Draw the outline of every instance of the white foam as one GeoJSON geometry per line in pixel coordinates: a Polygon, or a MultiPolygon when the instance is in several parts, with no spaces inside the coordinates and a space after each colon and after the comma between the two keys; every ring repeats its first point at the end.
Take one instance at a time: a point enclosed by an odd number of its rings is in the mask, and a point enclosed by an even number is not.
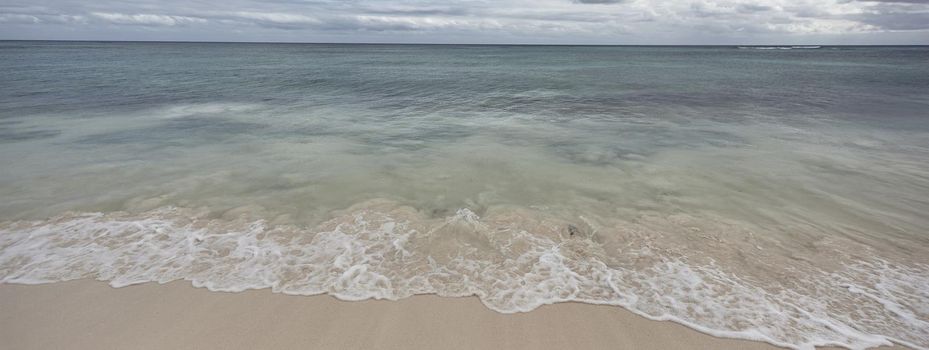
{"type": "Polygon", "coordinates": [[[224,115],[254,111],[262,108],[262,105],[255,104],[233,103],[203,103],[197,104],[174,105],[163,108],[157,111],[148,111],[147,115],[153,115],[163,119],[169,119],[182,117],[186,117],[194,115],[224,115]]]}
{"type": "Polygon", "coordinates": [[[764,50],[782,50],[805,49],[820,49],[822,46],[810,45],[797,45],[793,46],[738,46],[738,49],[743,49],[764,50]]]}
{"type": "Polygon", "coordinates": [[[399,299],[426,292],[447,296],[477,295],[488,308],[505,313],[530,311],[542,305],[568,301],[621,306],[650,319],[674,321],[715,336],[756,340],[797,349],[811,349],[815,346],[836,345],[859,349],[898,342],[920,349],[929,348],[926,317],[929,311],[929,266],[896,266],[876,258],[835,272],[809,276],[801,288],[764,289],[711,263],[701,264],[644,246],[623,253],[641,257],[634,266],[611,260],[601,244],[589,237],[573,237],[526,230],[482,218],[466,208],[434,225],[422,226],[406,217],[370,210],[354,210],[312,230],[289,226],[271,226],[263,221],[227,221],[199,219],[177,208],[163,208],[140,215],[116,214],[72,214],[41,222],[21,222],[0,224],[0,282],[32,284],[87,278],[109,281],[113,288],[148,282],[162,283],[183,279],[210,290],[232,292],[270,287],[274,292],[299,295],[330,294],[344,300],[399,299]]]}

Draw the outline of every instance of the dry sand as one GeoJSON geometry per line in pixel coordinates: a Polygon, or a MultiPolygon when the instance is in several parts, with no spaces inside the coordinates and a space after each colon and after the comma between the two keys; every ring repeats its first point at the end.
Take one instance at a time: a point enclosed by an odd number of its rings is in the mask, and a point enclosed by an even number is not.
{"type": "Polygon", "coordinates": [[[411,349],[777,349],[770,345],[749,341],[715,338],[674,323],[647,320],[618,307],[568,303],[545,306],[529,313],[505,315],[486,309],[477,298],[446,298],[424,295],[398,301],[343,302],[328,296],[287,296],[264,290],[235,293],[219,293],[191,287],[187,281],[160,285],[152,283],[115,289],[102,282],[83,280],[36,286],[0,284],[0,348],[7,349],[411,349]]]}

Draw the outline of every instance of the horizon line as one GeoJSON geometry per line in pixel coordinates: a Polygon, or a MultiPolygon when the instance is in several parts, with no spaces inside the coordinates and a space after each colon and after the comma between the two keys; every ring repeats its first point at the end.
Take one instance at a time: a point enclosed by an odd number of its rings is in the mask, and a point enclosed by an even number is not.
{"type": "Polygon", "coordinates": [[[811,44],[807,43],[799,44],[666,44],[599,44],[595,43],[577,44],[564,44],[554,43],[550,44],[530,43],[439,43],[421,42],[415,43],[393,42],[309,42],[287,41],[211,41],[189,40],[105,40],[83,39],[0,39],[0,42],[73,42],[78,43],[83,42],[88,43],[163,43],[216,44],[280,44],[303,45],[408,45],[431,46],[566,46],[570,47],[589,46],[616,47],[777,47],[800,46],[841,47],[912,47],[929,46],[929,44],[811,44]]]}

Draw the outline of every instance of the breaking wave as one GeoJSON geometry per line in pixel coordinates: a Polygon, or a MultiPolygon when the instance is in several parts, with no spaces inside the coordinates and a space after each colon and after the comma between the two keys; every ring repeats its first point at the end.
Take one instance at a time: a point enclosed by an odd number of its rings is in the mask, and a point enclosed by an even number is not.
{"type": "Polygon", "coordinates": [[[108,281],[114,288],[148,282],[191,281],[194,286],[228,292],[268,288],[279,293],[298,295],[329,294],[344,300],[400,299],[421,293],[451,297],[476,296],[489,308],[502,313],[526,312],[546,304],[570,301],[621,306],[650,319],[675,321],[716,336],[750,339],[798,349],[809,349],[819,345],[837,345],[856,349],[898,343],[929,349],[929,265],[891,262],[852,241],[829,238],[813,243],[821,252],[783,260],[774,244],[714,218],[644,216],[634,221],[606,223],[592,219],[569,222],[536,210],[510,207],[490,208],[480,216],[466,208],[446,217],[432,217],[410,207],[380,199],[355,205],[312,229],[291,225],[274,225],[242,216],[238,219],[216,219],[196,210],[168,206],[143,213],[72,213],[42,221],[23,221],[0,223],[0,282],[34,284],[86,278],[108,281]],[[832,260],[834,264],[810,264],[818,255],[832,260]]]}
{"type": "Polygon", "coordinates": [[[782,50],[805,49],[820,49],[822,46],[808,45],[801,45],[797,46],[738,46],[738,49],[743,49],[764,50],[782,50]]]}

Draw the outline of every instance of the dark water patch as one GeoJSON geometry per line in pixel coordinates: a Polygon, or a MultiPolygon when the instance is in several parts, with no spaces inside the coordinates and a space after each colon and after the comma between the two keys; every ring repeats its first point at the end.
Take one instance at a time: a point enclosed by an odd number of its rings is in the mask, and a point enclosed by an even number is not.
{"type": "Polygon", "coordinates": [[[42,129],[38,130],[19,130],[15,128],[5,127],[0,126],[0,143],[9,143],[51,138],[55,137],[61,134],[62,130],[46,130],[42,129]]]}
{"type": "Polygon", "coordinates": [[[694,91],[662,91],[652,90],[590,95],[517,96],[495,96],[484,99],[473,105],[471,109],[483,112],[502,112],[541,116],[558,119],[572,119],[580,117],[596,117],[603,120],[620,119],[632,115],[649,115],[652,119],[671,118],[686,115],[695,115],[702,119],[713,118],[737,119],[760,108],[782,113],[786,111],[808,113],[819,111],[834,105],[833,99],[813,98],[801,92],[759,97],[752,97],[753,92],[727,91],[706,92],[694,91]]]}
{"type": "Polygon", "coordinates": [[[614,165],[626,160],[632,159],[641,154],[620,145],[590,145],[581,143],[567,142],[556,142],[548,145],[548,149],[562,158],[571,161],[571,163],[600,166],[614,165]]]}
{"type": "Polygon", "coordinates": [[[359,141],[367,146],[378,148],[398,150],[415,151],[455,142],[474,135],[478,132],[469,128],[455,125],[419,125],[405,131],[394,130],[381,132],[376,132],[356,133],[346,136],[352,139],[359,141]]]}
{"type": "Polygon", "coordinates": [[[268,136],[284,138],[293,138],[306,140],[321,137],[338,136],[343,135],[347,132],[341,128],[327,125],[315,125],[311,126],[305,126],[281,130],[270,131],[268,136]]]}
{"type": "Polygon", "coordinates": [[[740,136],[728,132],[709,130],[675,130],[657,127],[626,127],[628,128],[602,129],[591,128],[588,133],[571,133],[527,136],[503,132],[499,141],[504,145],[525,146],[541,145],[552,154],[576,164],[600,166],[618,165],[631,160],[640,160],[668,150],[683,149],[694,149],[704,147],[747,147],[751,141],[740,136]]]}

